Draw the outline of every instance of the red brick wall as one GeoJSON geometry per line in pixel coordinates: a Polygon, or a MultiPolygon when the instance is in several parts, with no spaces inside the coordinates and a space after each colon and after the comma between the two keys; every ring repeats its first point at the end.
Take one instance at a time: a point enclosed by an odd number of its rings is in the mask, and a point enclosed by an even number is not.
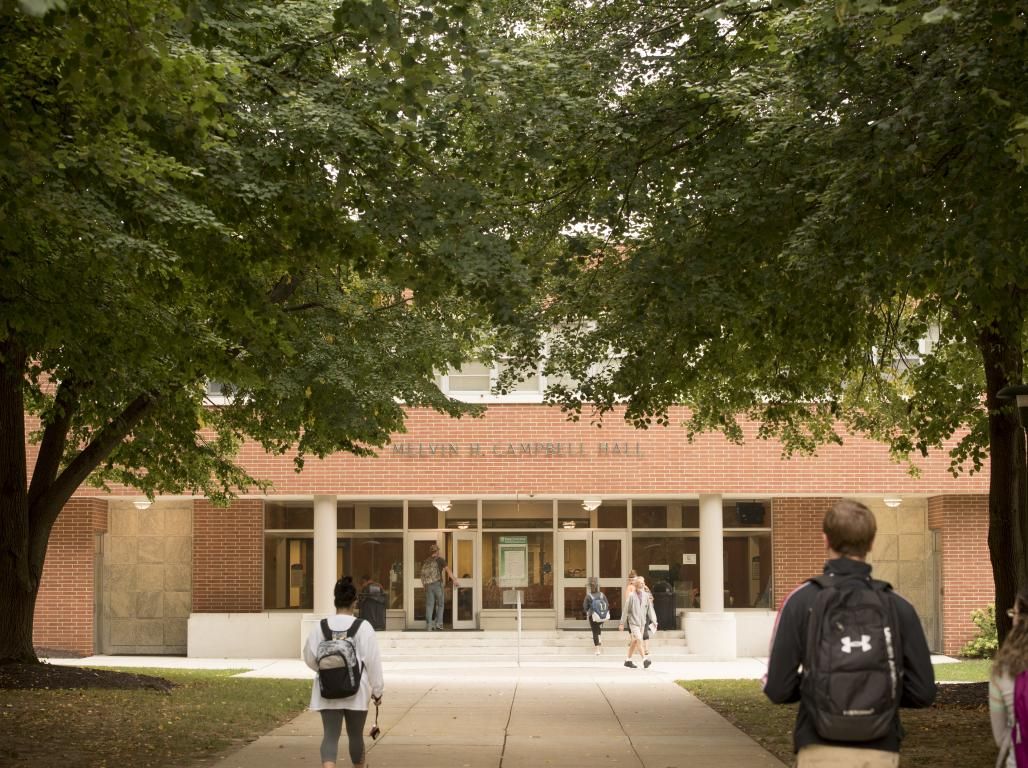
{"type": "Polygon", "coordinates": [[[263,607],[263,500],[235,500],[229,508],[219,508],[204,500],[196,500],[193,505],[192,572],[192,612],[260,612],[263,607]]]}
{"type": "MultiPolygon", "coordinates": [[[[756,424],[744,421],[745,444],[733,445],[717,434],[699,435],[691,444],[680,426],[634,430],[617,413],[608,415],[601,430],[586,420],[570,423],[558,409],[537,405],[491,405],[483,418],[457,420],[422,409],[410,411],[406,433],[395,435],[393,445],[382,449],[378,458],[359,458],[343,453],[320,460],[308,457],[302,475],[293,470],[292,455],[268,455],[257,444],[247,443],[240,452],[240,462],[256,476],[273,481],[273,493],[410,496],[428,499],[443,493],[451,497],[514,493],[615,495],[725,493],[755,495],[775,494],[829,496],[898,493],[928,495],[987,492],[987,471],[953,478],[949,473],[949,459],[944,449],[918,461],[921,477],[912,477],[903,465],[892,462],[884,446],[860,437],[845,435],[845,444],[822,446],[816,456],[782,460],[780,444],[756,439],[756,424]],[[571,446],[576,455],[546,453],[545,444],[571,446]],[[543,446],[535,455],[521,455],[520,445],[543,446]],[[481,455],[469,456],[472,445],[480,446],[481,455]],[[628,453],[613,453],[613,445],[628,448],[628,453]],[[509,445],[514,445],[515,455],[504,455],[509,445]],[[600,451],[601,443],[611,447],[605,455],[600,451]],[[456,447],[457,455],[438,448],[456,447]]],[[[672,424],[678,424],[688,414],[679,408],[671,413],[672,424]]],[[[114,489],[116,494],[139,495],[130,489],[114,489]]]]}
{"type": "Polygon", "coordinates": [[[940,531],[942,542],[942,607],[943,647],[946,654],[956,654],[977,632],[970,618],[973,611],[993,602],[995,594],[988,543],[988,495],[955,495],[930,498],[928,502],[928,524],[930,529],[940,531]]]}
{"type": "Polygon", "coordinates": [[[773,582],[774,586],[774,605],[779,609],[785,597],[804,580],[821,573],[826,557],[826,551],[822,536],[822,522],[826,512],[837,499],[828,497],[816,498],[773,498],[772,503],[772,542],[774,558],[773,582]]]}
{"type": "Polygon", "coordinates": [[[42,654],[52,650],[86,656],[94,653],[94,595],[95,535],[107,529],[107,501],[98,499],[79,498],[70,500],[61,511],[51,533],[34,614],[33,644],[42,654]]]}

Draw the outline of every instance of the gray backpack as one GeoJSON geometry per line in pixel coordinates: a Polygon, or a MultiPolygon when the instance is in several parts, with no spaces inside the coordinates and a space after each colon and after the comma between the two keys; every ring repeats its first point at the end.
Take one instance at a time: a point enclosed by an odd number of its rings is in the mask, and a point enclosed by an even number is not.
{"type": "Polygon", "coordinates": [[[364,620],[357,618],[346,632],[334,632],[329,626],[327,618],[320,622],[323,638],[317,649],[316,659],[321,696],[327,699],[347,698],[356,694],[359,689],[364,666],[359,659],[353,639],[364,620]]]}

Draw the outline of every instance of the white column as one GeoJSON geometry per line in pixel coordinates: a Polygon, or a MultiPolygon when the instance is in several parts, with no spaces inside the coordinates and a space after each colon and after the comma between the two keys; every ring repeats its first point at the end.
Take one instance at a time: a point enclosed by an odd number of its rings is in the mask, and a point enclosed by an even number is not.
{"type": "Polygon", "coordinates": [[[314,496],[313,582],[314,594],[313,609],[315,614],[322,615],[334,613],[334,586],[336,582],[337,528],[336,495],[314,496]]]}
{"type": "Polygon", "coordinates": [[[701,611],[687,611],[684,623],[687,644],[690,653],[712,658],[727,659],[736,658],[738,643],[735,613],[724,611],[724,581],[722,497],[718,494],[705,494],[699,496],[700,516],[700,586],[701,611]]]}
{"type": "Polygon", "coordinates": [[[702,611],[708,613],[721,613],[724,609],[723,515],[722,510],[722,497],[718,493],[699,496],[700,538],[700,581],[701,587],[700,602],[702,611]]]}

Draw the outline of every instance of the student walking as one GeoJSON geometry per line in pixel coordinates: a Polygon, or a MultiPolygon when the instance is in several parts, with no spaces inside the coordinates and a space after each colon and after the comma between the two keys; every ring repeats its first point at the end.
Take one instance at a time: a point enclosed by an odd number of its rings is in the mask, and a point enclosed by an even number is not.
{"type": "Polygon", "coordinates": [[[643,650],[643,634],[647,625],[651,623],[656,625],[656,617],[652,601],[647,599],[646,592],[641,577],[637,577],[631,593],[624,608],[622,621],[619,625],[619,630],[627,626],[629,634],[629,643],[624,667],[637,668],[633,660],[634,655],[637,651],[643,660],[643,667],[648,668],[651,664],[650,660],[645,657],[643,650]]]}
{"type": "MultiPolygon", "coordinates": [[[[358,691],[347,698],[328,698],[322,695],[320,678],[315,676],[309,709],[320,712],[323,728],[321,751],[322,768],[336,768],[338,745],[343,725],[346,729],[350,761],[355,768],[367,768],[363,732],[367,717],[369,701],[374,701],[376,706],[381,703],[384,687],[381,657],[375,632],[370,623],[354,617],[354,608],[357,592],[350,577],[345,577],[336,583],[334,590],[334,602],[337,613],[325,619],[332,638],[350,637],[356,653],[356,660],[362,670],[358,691]]],[[[323,628],[320,624],[311,633],[304,647],[303,656],[305,663],[317,672],[319,668],[319,649],[327,639],[323,628]]]]}
{"type": "Polygon", "coordinates": [[[601,635],[603,623],[609,619],[609,601],[599,587],[598,577],[589,577],[587,581],[587,593],[583,601],[583,611],[587,618],[592,634],[595,655],[601,655],[602,640],[601,635]]]}
{"type": "MultiPolygon", "coordinates": [[[[1019,677],[1028,670],[1028,590],[1022,588],[1017,595],[1014,605],[1008,612],[1013,621],[1012,627],[995,659],[989,683],[989,703],[990,717],[994,739],[999,749],[999,753],[996,764],[997,768],[1017,768],[1018,763],[1016,751],[1028,752],[1028,733],[1022,732],[1020,741],[1016,743],[1013,734],[1022,729],[1028,729],[1028,723],[1018,724],[1015,718],[1015,695],[1019,677]]],[[[1019,685],[1028,685],[1028,675],[1019,685]]]]}
{"type": "Polygon", "coordinates": [[[936,697],[929,649],[915,609],[886,583],[871,578],[871,566],[864,561],[877,533],[874,516],[863,503],[842,499],[825,514],[822,529],[828,558],[822,575],[800,585],[784,601],[774,630],[764,692],[774,704],[800,701],[794,733],[797,768],[897,768],[902,734],[898,707],[928,707],[936,697]]]}

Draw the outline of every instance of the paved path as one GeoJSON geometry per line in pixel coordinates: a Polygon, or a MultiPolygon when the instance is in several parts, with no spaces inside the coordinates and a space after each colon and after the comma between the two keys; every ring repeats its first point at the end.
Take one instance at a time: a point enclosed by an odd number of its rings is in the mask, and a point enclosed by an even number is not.
{"type": "MultiPolygon", "coordinates": [[[[574,768],[781,768],[783,764],[701,702],[675,684],[671,670],[632,670],[609,664],[570,669],[549,665],[531,668],[454,667],[443,669],[387,669],[385,699],[379,719],[383,734],[375,743],[367,739],[369,768],[523,768],[543,766],[574,768]]],[[[219,768],[315,768],[319,765],[320,717],[309,711],[215,764],[219,768]]],[[[347,766],[344,735],[339,766],[347,766]]]]}

